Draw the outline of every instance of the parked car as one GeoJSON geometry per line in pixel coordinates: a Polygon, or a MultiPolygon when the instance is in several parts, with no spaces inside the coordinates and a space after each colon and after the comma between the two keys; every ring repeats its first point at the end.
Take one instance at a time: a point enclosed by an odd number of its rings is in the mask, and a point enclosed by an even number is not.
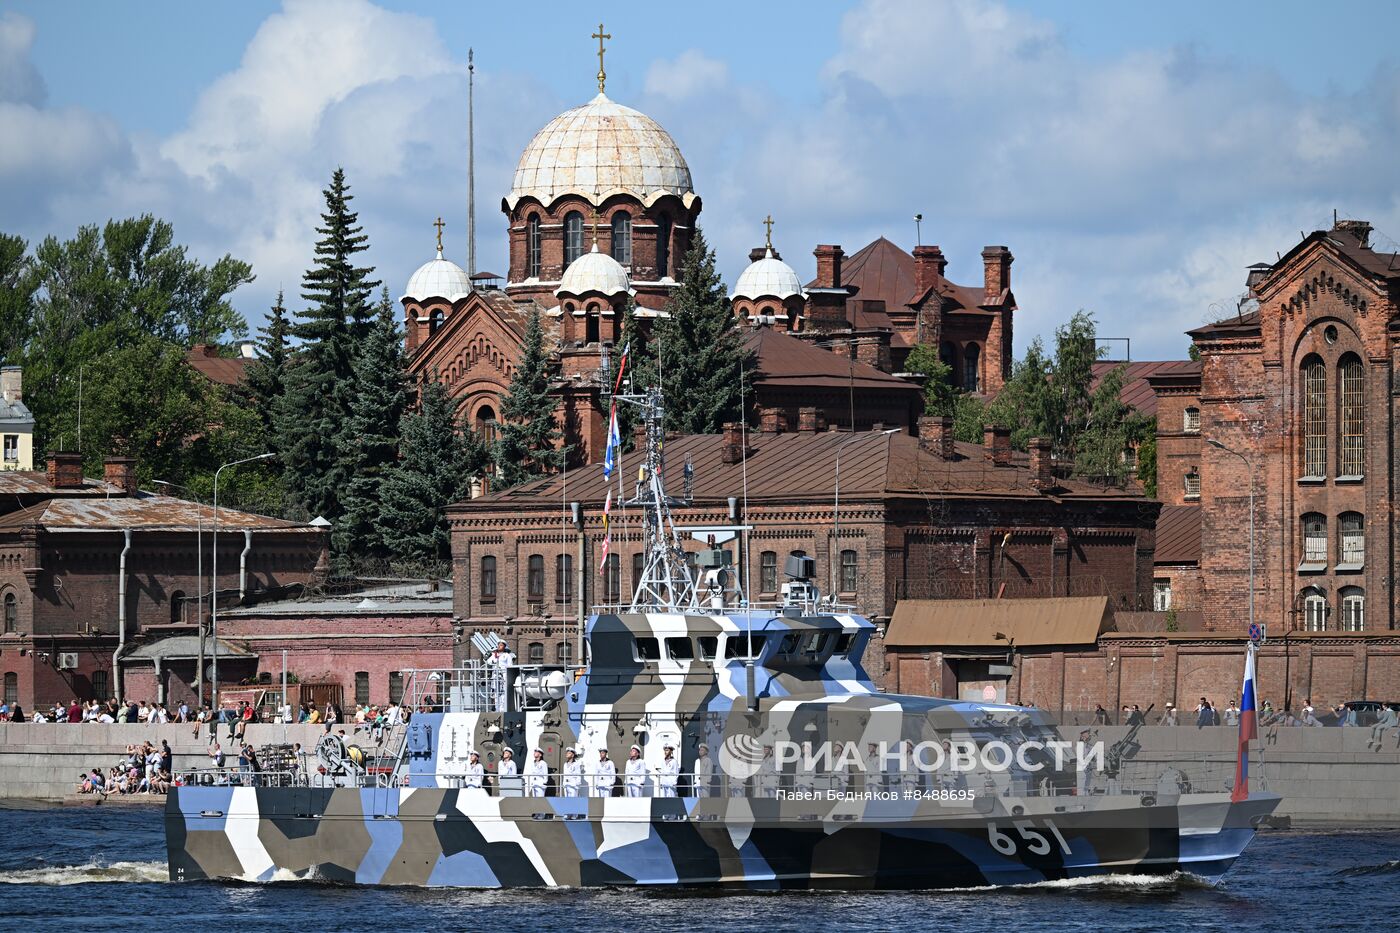
{"type": "Polygon", "coordinates": [[[1380,712],[1385,706],[1393,709],[1400,708],[1400,704],[1394,702],[1367,700],[1347,701],[1344,705],[1354,716],[1356,726],[1371,726],[1376,722],[1380,712]]]}

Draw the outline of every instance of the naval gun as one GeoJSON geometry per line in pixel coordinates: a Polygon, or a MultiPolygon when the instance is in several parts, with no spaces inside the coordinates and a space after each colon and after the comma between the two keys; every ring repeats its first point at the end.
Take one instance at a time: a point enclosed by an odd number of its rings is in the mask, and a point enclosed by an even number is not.
{"type": "Polygon", "coordinates": [[[1120,774],[1122,761],[1134,759],[1141,749],[1141,745],[1136,741],[1136,737],[1156,703],[1149,706],[1142,716],[1141,720],[1130,727],[1129,731],[1118,741],[1108,748],[1105,754],[1103,773],[1105,777],[1115,778],[1120,774]]]}

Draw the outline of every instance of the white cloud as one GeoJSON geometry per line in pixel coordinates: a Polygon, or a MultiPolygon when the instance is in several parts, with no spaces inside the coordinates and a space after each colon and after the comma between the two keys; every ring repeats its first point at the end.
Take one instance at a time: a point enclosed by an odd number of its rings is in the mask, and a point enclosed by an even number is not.
{"type": "Polygon", "coordinates": [[[0,13],[0,101],[24,103],[36,106],[42,104],[46,96],[46,90],[43,79],[29,57],[35,35],[35,26],[31,20],[13,12],[0,13]]]}

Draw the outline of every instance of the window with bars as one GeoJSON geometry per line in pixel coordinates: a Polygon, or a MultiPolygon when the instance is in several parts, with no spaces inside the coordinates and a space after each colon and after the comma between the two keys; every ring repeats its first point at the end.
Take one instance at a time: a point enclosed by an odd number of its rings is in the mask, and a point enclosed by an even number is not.
{"type": "Polygon", "coordinates": [[[1326,629],[1327,606],[1326,599],[1319,591],[1310,588],[1304,591],[1303,601],[1304,623],[1307,630],[1312,631],[1322,631],[1326,629]]]}
{"type": "Polygon", "coordinates": [[[403,674],[398,671],[391,671],[388,675],[388,695],[390,704],[398,704],[402,702],[404,689],[403,674]]]}
{"type": "Polygon", "coordinates": [[[495,602],[497,585],[496,570],[496,558],[492,556],[483,556],[480,561],[480,596],[483,601],[495,602]]]}
{"type": "Polygon", "coordinates": [[[17,673],[13,672],[6,672],[4,675],[4,701],[7,706],[13,708],[18,701],[18,682],[17,673]]]}
{"type": "Polygon", "coordinates": [[[1325,516],[1318,513],[1309,513],[1302,516],[1303,546],[1303,563],[1308,564],[1316,564],[1325,565],[1327,561],[1328,546],[1327,541],[1327,524],[1325,516]]]}
{"type": "Polygon", "coordinates": [[[1339,517],[1340,539],[1339,564],[1359,568],[1365,563],[1364,516],[1359,512],[1346,512],[1339,517]]]}
{"type": "Polygon", "coordinates": [[[541,269],[542,240],[540,219],[538,214],[531,214],[527,221],[526,232],[526,278],[539,278],[541,269]]]}
{"type": "Polygon", "coordinates": [[[540,600],[544,599],[545,582],[544,559],[542,555],[529,555],[527,563],[527,597],[532,600],[540,600]]]}
{"type": "Polygon", "coordinates": [[[1153,590],[1153,603],[1155,611],[1164,612],[1171,609],[1171,602],[1172,588],[1170,579],[1159,579],[1154,581],[1153,590]]]}
{"type": "Polygon", "coordinates": [[[572,211],[565,215],[564,224],[564,265],[565,269],[583,255],[583,217],[581,213],[576,211],[572,211]]]}
{"type": "Polygon", "coordinates": [[[1304,365],[1303,380],[1303,472],[1306,477],[1322,477],[1326,475],[1326,380],[1324,363],[1314,360],[1304,365]]]}
{"type": "Polygon", "coordinates": [[[760,593],[771,594],[777,592],[777,553],[772,551],[763,551],[760,556],[760,593]]]}
{"type": "Polygon", "coordinates": [[[857,553],[853,550],[841,550],[839,557],[839,571],[840,593],[855,594],[857,587],[857,553]]]}
{"type": "Polygon", "coordinates": [[[544,663],[545,655],[545,645],[541,642],[530,642],[527,651],[528,663],[537,665],[544,663]]]}
{"type": "Polygon", "coordinates": [[[1344,359],[1339,370],[1339,402],[1340,414],[1339,475],[1349,477],[1359,477],[1364,475],[1364,449],[1365,443],[1363,369],[1361,362],[1353,356],[1344,359]]]}
{"type": "Polygon", "coordinates": [[[572,562],[572,555],[563,554],[556,556],[556,601],[565,602],[572,598],[573,569],[572,562]]]}
{"type": "Polygon", "coordinates": [[[621,603],[620,572],[620,560],[618,554],[610,554],[606,559],[603,569],[603,579],[604,601],[613,604],[621,603]]]}
{"type": "Polygon", "coordinates": [[[630,271],[632,260],[632,220],[630,214],[625,211],[619,211],[611,217],[611,254],[613,259],[630,271]]]}
{"type": "Polygon", "coordinates": [[[108,673],[105,671],[96,671],[91,674],[90,680],[93,697],[93,699],[102,700],[108,699],[108,673]]]}
{"type": "Polygon", "coordinates": [[[1190,500],[1199,499],[1200,495],[1200,476],[1198,471],[1193,467],[1184,477],[1184,494],[1186,499],[1190,500]]]}
{"type": "Polygon", "coordinates": [[[1341,631],[1359,632],[1364,630],[1364,590],[1359,587],[1344,587],[1339,592],[1341,599],[1341,631]]]}
{"type": "Polygon", "coordinates": [[[558,643],[556,650],[557,663],[564,665],[569,665],[573,663],[573,646],[571,642],[566,639],[558,643]]]}
{"type": "Polygon", "coordinates": [[[364,706],[369,704],[370,700],[370,676],[368,672],[364,671],[357,671],[354,676],[354,680],[355,702],[357,706],[364,706]]]}
{"type": "Polygon", "coordinates": [[[1200,432],[1200,412],[1198,408],[1194,407],[1188,407],[1184,410],[1183,421],[1183,433],[1196,434],[1200,432]]]}

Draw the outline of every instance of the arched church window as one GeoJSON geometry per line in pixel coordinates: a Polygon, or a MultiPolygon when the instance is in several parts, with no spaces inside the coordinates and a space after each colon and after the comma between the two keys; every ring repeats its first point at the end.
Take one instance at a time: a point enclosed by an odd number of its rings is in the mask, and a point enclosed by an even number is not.
{"type": "Polygon", "coordinates": [[[663,216],[657,219],[656,248],[656,265],[658,278],[663,278],[670,274],[670,255],[671,225],[669,218],[663,216]]]}
{"type": "Polygon", "coordinates": [[[975,344],[968,344],[964,352],[964,369],[962,386],[966,391],[974,393],[980,391],[980,348],[975,344]]]}
{"type": "Polygon", "coordinates": [[[619,211],[611,217],[611,254],[613,259],[626,268],[630,270],[632,262],[632,220],[630,214],[625,211],[619,211]]]}
{"type": "Polygon", "coordinates": [[[1304,362],[1302,374],[1303,390],[1303,472],[1305,476],[1322,478],[1326,475],[1326,384],[1325,367],[1321,360],[1313,357],[1304,362]]]}
{"type": "Polygon", "coordinates": [[[526,278],[540,278],[542,244],[540,219],[538,214],[531,214],[527,220],[526,231],[526,278]]]}
{"type": "Polygon", "coordinates": [[[479,409],[476,415],[476,432],[481,442],[489,444],[495,440],[497,425],[497,419],[494,410],[488,405],[479,409]]]}
{"type": "Polygon", "coordinates": [[[440,308],[435,308],[430,312],[429,321],[429,335],[435,334],[440,328],[444,319],[444,314],[440,308]]]}
{"type": "Polygon", "coordinates": [[[566,214],[564,221],[564,233],[565,237],[564,252],[564,267],[566,268],[583,255],[583,215],[577,211],[571,211],[566,214]]]}
{"type": "Polygon", "coordinates": [[[1339,368],[1339,408],[1340,414],[1339,475],[1347,477],[1358,477],[1364,475],[1364,450],[1365,444],[1363,370],[1360,360],[1352,354],[1343,358],[1339,368]]]}
{"type": "Polygon", "coordinates": [[[585,343],[598,343],[600,340],[600,318],[598,310],[591,306],[585,320],[585,343]]]}

